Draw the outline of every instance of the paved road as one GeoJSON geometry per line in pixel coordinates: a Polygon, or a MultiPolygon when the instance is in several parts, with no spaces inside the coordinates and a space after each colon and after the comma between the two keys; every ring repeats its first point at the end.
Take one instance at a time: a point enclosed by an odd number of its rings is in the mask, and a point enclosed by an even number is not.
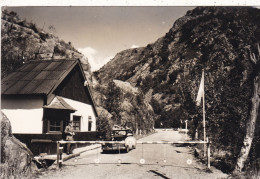
{"type": "MultiPolygon", "coordinates": [[[[100,178],[105,179],[105,178],[122,179],[128,178],[139,179],[147,178],[151,179],[156,178],[199,178],[197,179],[206,178],[225,178],[228,176],[212,167],[212,173],[206,172],[206,165],[199,162],[193,157],[191,148],[167,144],[138,144],[136,150],[132,150],[128,153],[117,153],[101,154],[100,149],[87,152],[76,158],[65,161],[62,169],[56,169],[54,166],[46,172],[43,172],[39,178],[45,178],[65,179],[80,178],[96,179],[100,178]],[[145,164],[140,164],[140,158],[145,160],[145,164]],[[95,163],[98,159],[100,163],[95,163]]],[[[177,131],[158,131],[158,132],[142,139],[139,141],[173,141],[184,140],[184,135],[180,135],[177,131]]]]}

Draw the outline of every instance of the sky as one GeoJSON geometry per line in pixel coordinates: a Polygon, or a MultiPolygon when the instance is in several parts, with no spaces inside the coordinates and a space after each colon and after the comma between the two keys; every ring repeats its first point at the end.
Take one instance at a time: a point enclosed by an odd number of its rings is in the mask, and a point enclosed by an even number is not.
{"type": "Polygon", "coordinates": [[[66,42],[71,42],[73,46],[86,56],[91,66],[92,71],[96,71],[116,55],[120,51],[131,48],[141,47],[154,42],[159,38],[165,35],[173,25],[177,19],[185,15],[187,11],[196,7],[145,6],[140,7],[128,6],[114,7],[94,6],[48,6],[20,6],[18,7],[1,7],[17,12],[21,19],[26,19],[27,21],[36,23],[38,27],[42,28],[46,31],[54,34],[66,42]]]}

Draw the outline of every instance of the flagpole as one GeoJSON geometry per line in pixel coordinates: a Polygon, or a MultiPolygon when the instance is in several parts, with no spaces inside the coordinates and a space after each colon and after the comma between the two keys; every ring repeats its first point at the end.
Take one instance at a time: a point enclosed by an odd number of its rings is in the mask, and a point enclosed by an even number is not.
{"type": "MultiPolygon", "coordinates": [[[[204,141],[205,143],[206,139],[206,131],[205,116],[205,90],[203,90],[203,129],[204,137],[204,141]]],[[[204,84],[203,89],[205,85],[204,76],[204,70],[203,68],[202,75],[202,76],[204,84]]],[[[204,157],[206,156],[206,144],[204,143],[204,157]]]]}
{"type": "MultiPolygon", "coordinates": [[[[196,100],[196,105],[199,106],[200,106],[201,102],[201,98],[202,98],[203,108],[203,139],[205,143],[206,139],[206,131],[205,116],[205,92],[204,88],[205,84],[204,79],[204,68],[202,71],[202,75],[200,84],[197,97],[196,100]]],[[[206,156],[206,144],[204,144],[204,156],[206,156]]]]}

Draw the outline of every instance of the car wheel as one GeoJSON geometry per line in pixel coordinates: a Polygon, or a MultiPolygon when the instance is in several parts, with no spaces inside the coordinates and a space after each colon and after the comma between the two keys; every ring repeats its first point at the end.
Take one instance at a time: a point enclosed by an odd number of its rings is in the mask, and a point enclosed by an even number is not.
{"type": "Polygon", "coordinates": [[[102,148],[101,151],[102,154],[106,153],[106,150],[105,152],[102,148]]]}
{"type": "Polygon", "coordinates": [[[129,146],[127,146],[126,148],[126,152],[127,154],[130,150],[129,146]]]}

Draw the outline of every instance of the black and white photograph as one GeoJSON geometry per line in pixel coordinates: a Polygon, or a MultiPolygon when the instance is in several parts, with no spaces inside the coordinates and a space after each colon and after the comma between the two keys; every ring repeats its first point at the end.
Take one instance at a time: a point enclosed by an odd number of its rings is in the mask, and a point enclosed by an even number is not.
{"type": "Polygon", "coordinates": [[[47,0],[38,5],[33,3],[11,3],[1,4],[1,153],[1,179],[162,179],[260,179],[260,37],[260,4],[191,4],[172,4],[168,1],[153,4],[135,3],[128,1],[114,3],[110,0],[100,4],[72,4],[50,4],[47,0]]]}

